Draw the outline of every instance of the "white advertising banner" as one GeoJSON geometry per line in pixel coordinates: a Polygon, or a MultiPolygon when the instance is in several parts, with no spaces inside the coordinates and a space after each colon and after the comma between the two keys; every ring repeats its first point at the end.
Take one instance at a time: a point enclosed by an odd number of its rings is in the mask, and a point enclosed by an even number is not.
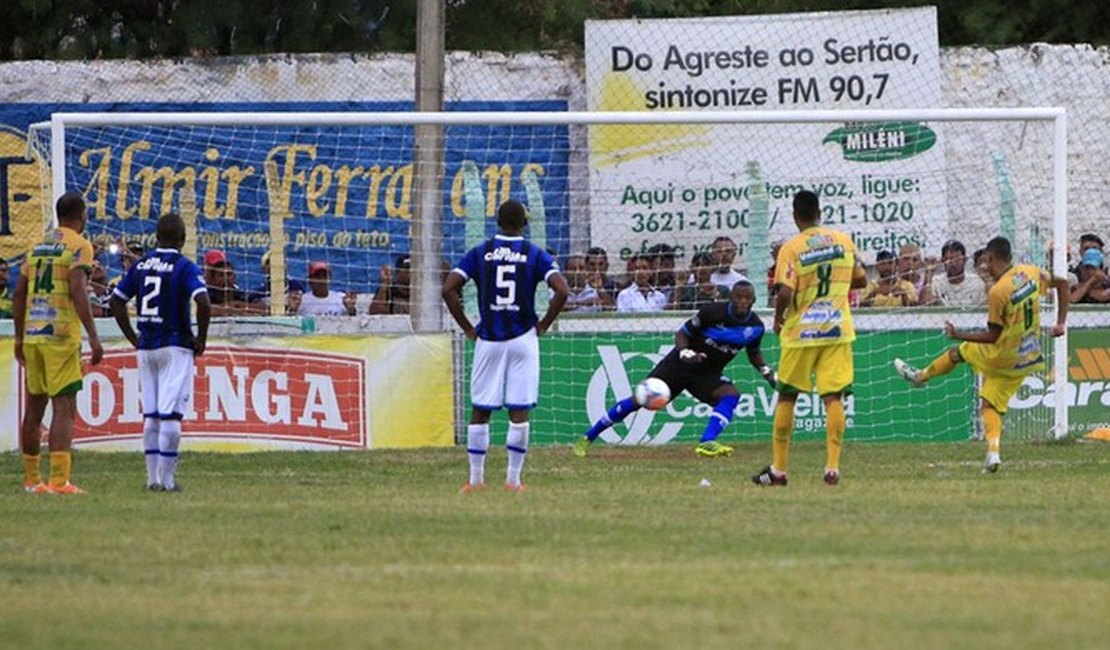
{"type": "MultiPolygon", "coordinates": [[[[797,232],[791,218],[791,197],[799,189],[813,189],[822,198],[823,222],[850,233],[868,262],[876,252],[911,242],[937,249],[947,229],[943,151],[936,126],[906,122],[858,124],[593,126],[590,132],[590,192],[591,242],[622,260],[662,242],[676,247],[680,260],[709,247],[717,236],[730,236],[741,249],[736,266],[748,266],[748,245],[766,250],[768,242],[797,232]]],[[[808,109],[920,108],[941,106],[939,55],[935,8],[663,20],[589,21],[585,30],[588,109],[595,111],[778,111],[808,109]]]]}

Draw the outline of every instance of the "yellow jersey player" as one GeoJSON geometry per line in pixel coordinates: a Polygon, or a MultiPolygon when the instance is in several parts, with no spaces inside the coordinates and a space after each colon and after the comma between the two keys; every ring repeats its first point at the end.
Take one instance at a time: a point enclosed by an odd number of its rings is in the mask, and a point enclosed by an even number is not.
{"type": "Polygon", "coordinates": [[[27,407],[20,430],[26,491],[32,493],[80,494],[81,490],[70,482],[71,461],[70,450],[76,414],[76,395],[82,389],[81,326],[88,332],[92,365],[98,364],[103,356],[86,287],[94,253],[91,244],[82,236],[86,223],[86,206],[79,193],[67,192],[56,203],[58,226],[28,252],[17,285],[14,300],[15,357],[25,368],[27,407]],[[54,406],[49,434],[50,462],[49,484],[42,483],[40,468],[40,427],[47,404],[54,406]]]}
{"type": "Polygon", "coordinates": [[[984,256],[986,266],[995,282],[989,291],[987,331],[960,332],[949,321],[944,328],[947,336],[962,343],[944,352],[922,371],[897,358],[893,362],[898,373],[917,388],[934,378],[949,373],[961,362],[965,362],[983,378],[981,390],[981,415],[988,447],[984,471],[994,473],[1000,466],[1000,440],[1002,429],[1002,416],[1006,413],[1009,402],[1028,374],[1043,369],[1044,363],[1040,341],[1040,299],[1051,283],[1055,286],[1058,307],[1057,322],[1050,332],[1056,338],[1065,332],[1069,293],[1066,279],[1052,278],[1036,266],[1026,264],[1012,265],[1011,243],[1003,237],[996,237],[987,244],[984,256]]]}
{"type": "Polygon", "coordinates": [[[866,276],[851,239],[843,233],[819,225],[820,209],[818,196],[810,191],[800,191],[793,198],[793,218],[800,232],[781,247],[776,262],[774,283],[776,292],[774,330],[780,337],[781,353],[778,381],[778,400],[773,421],[773,461],[751,479],[755,484],[766,486],[785,486],[787,482],[788,456],[794,425],[794,408],[798,394],[816,389],[825,404],[827,423],[827,461],[823,480],[829,485],[837,485],[840,479],[839,460],[846,423],[842,396],[850,395],[853,381],[853,363],[851,345],[855,335],[850,309],[849,290],[867,286],[866,276]]]}

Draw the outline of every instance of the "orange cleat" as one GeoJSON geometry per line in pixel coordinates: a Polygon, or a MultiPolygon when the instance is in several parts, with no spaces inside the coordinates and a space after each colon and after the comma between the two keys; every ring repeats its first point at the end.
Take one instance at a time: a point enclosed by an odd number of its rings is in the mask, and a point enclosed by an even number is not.
{"type": "Polygon", "coordinates": [[[525,492],[527,488],[524,484],[513,485],[509,484],[505,484],[505,490],[516,493],[521,493],[525,492]]]}
{"type": "Polygon", "coordinates": [[[474,484],[468,483],[463,485],[460,489],[460,494],[467,494],[476,492],[484,490],[486,486],[484,483],[474,484]]]}
{"type": "Polygon", "coordinates": [[[41,481],[37,483],[25,483],[23,486],[24,491],[29,494],[45,494],[49,492],[48,486],[41,481]]]}
{"type": "Polygon", "coordinates": [[[69,482],[68,482],[61,486],[49,486],[48,491],[53,494],[72,495],[84,494],[86,492],[69,482]]]}

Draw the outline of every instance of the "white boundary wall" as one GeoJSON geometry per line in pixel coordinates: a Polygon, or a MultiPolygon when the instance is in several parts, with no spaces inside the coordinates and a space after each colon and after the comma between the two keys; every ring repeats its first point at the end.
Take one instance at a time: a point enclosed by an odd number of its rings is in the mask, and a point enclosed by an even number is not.
{"type": "MultiPolygon", "coordinates": [[[[408,54],[349,55],[314,55],[243,57],[173,61],[16,62],[0,64],[0,103],[47,102],[129,102],[162,100],[192,102],[339,101],[403,101],[413,97],[413,56],[408,54]]],[[[1069,111],[1069,214],[1071,239],[1088,230],[1108,235],[1103,217],[1110,209],[1110,114],[1110,47],[1035,44],[996,50],[981,48],[944,48],[941,53],[942,90],[946,107],[1063,106],[1069,111]]],[[[571,110],[585,109],[583,64],[578,58],[549,54],[450,53],[446,71],[447,100],[518,100],[563,99],[571,110]]],[[[572,191],[578,190],[586,175],[584,138],[577,137],[572,162],[572,191]]],[[[576,246],[584,245],[588,232],[584,215],[575,215],[571,236],[576,246]]],[[[959,156],[959,150],[948,150],[948,156],[959,156]]]]}

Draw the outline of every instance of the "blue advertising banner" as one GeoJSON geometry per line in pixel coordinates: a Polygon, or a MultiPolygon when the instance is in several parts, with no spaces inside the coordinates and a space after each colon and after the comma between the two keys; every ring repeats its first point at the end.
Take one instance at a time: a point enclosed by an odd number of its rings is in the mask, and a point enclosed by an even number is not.
{"type": "MultiPolygon", "coordinates": [[[[223,249],[238,272],[240,288],[262,285],[260,258],[270,247],[270,217],[280,217],[284,224],[289,279],[304,279],[309,261],[331,262],[334,289],[367,292],[377,287],[380,267],[409,252],[414,180],[412,163],[413,135],[412,127],[181,127],[76,128],[67,133],[67,186],[84,194],[89,206],[88,236],[103,250],[121,240],[153,247],[155,219],[167,210],[195,209],[199,256],[212,249],[223,249]]],[[[510,197],[526,203],[532,216],[532,237],[561,256],[569,246],[568,129],[560,126],[463,126],[447,128],[443,196],[445,265],[452,264],[475,239],[494,233],[496,206],[510,197]]],[[[27,155],[26,128],[56,112],[235,111],[262,112],[409,111],[412,104],[399,102],[294,102],[195,104],[151,103],[80,104],[0,104],[0,255],[9,259],[21,254],[41,230],[44,196],[49,196],[49,179],[27,155]]],[[[512,101],[504,102],[454,102],[446,108],[453,111],[566,111],[564,101],[512,101]]],[[[101,253],[113,276],[119,272],[119,259],[101,253]]]]}

